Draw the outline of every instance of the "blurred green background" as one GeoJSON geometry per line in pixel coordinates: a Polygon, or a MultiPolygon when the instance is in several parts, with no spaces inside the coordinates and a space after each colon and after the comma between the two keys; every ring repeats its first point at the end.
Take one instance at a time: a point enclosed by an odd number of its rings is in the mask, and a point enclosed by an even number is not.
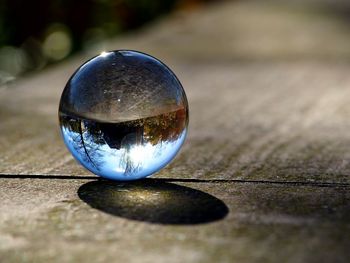
{"type": "Polygon", "coordinates": [[[81,50],[96,49],[101,42],[130,30],[134,30],[151,21],[176,9],[191,8],[207,1],[203,0],[189,0],[185,1],[177,0],[50,0],[35,0],[31,1],[23,0],[0,0],[0,84],[5,83],[27,72],[41,69],[47,65],[60,61],[81,50]]]}

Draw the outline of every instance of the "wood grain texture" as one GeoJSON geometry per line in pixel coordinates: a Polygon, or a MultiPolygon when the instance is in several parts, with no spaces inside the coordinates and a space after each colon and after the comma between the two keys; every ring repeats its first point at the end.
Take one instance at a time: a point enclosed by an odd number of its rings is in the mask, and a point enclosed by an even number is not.
{"type": "MultiPolygon", "coordinates": [[[[350,179],[350,50],[348,46],[350,35],[348,21],[341,11],[349,7],[343,1],[295,2],[226,1],[206,6],[189,13],[176,13],[139,31],[105,43],[106,49],[136,49],[156,56],[172,68],[184,86],[189,100],[190,112],[190,128],[186,143],[174,162],[153,176],[161,182],[159,191],[146,191],[153,199],[148,199],[142,194],[135,194],[133,198],[143,198],[159,207],[159,214],[167,203],[166,198],[189,198],[175,192],[162,198],[163,184],[177,185],[200,191],[220,200],[228,207],[228,214],[224,217],[205,224],[187,225],[158,224],[117,216],[99,204],[86,203],[79,195],[79,189],[97,177],[78,165],[67,151],[59,134],[57,113],[59,99],[66,82],[75,69],[91,55],[81,54],[68,61],[23,78],[0,90],[0,243],[0,262],[217,262],[347,262],[349,257],[350,233],[349,195],[350,179]]],[[[138,207],[148,212],[144,202],[140,201],[138,207]]]]}
{"type": "MultiPolygon", "coordinates": [[[[1,184],[2,191],[0,195],[3,201],[0,208],[9,212],[0,215],[1,225],[0,230],[2,234],[0,238],[1,249],[0,258],[2,262],[88,262],[152,262],[239,262],[347,262],[349,241],[347,233],[349,228],[350,211],[349,203],[350,199],[349,188],[233,183],[167,183],[186,186],[188,191],[199,189],[222,200],[226,203],[230,212],[224,220],[214,221],[208,224],[190,225],[162,225],[116,217],[92,208],[77,198],[76,192],[92,180],[2,179],[1,184]]],[[[148,213],[153,212],[149,208],[151,202],[156,204],[160,213],[168,205],[165,194],[158,194],[152,201],[144,200],[138,205],[148,213]]],[[[122,191],[122,194],[129,198],[135,193],[122,191]]],[[[123,189],[116,184],[114,194],[123,189]]],[[[182,196],[175,193],[170,197],[176,199],[182,196]]],[[[151,182],[145,181],[145,187],[151,182]]]]}

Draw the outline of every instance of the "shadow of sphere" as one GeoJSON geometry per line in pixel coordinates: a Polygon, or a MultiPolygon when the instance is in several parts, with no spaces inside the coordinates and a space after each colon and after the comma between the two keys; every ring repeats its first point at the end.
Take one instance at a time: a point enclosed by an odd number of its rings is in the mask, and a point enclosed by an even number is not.
{"type": "Polygon", "coordinates": [[[228,213],[228,208],[221,200],[207,193],[187,187],[169,183],[162,182],[158,180],[145,179],[141,181],[129,183],[120,183],[109,181],[95,181],[84,184],[79,188],[78,192],[79,198],[92,207],[112,215],[134,220],[142,221],[161,224],[197,224],[215,221],[224,218],[228,213]]]}

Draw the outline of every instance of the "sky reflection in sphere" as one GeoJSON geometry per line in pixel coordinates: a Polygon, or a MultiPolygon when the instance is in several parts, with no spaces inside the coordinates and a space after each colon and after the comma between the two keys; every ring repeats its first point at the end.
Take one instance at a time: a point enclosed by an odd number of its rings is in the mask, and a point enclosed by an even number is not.
{"type": "Polygon", "coordinates": [[[181,147],[186,137],[188,121],[188,105],[185,93],[180,83],[174,74],[162,62],[148,55],[134,51],[114,51],[105,52],[82,65],[73,75],[67,84],[62,94],[59,111],[60,125],[65,144],[72,154],[85,168],[98,175],[106,178],[118,180],[133,180],[146,177],[160,170],[173,159],[181,147]]]}

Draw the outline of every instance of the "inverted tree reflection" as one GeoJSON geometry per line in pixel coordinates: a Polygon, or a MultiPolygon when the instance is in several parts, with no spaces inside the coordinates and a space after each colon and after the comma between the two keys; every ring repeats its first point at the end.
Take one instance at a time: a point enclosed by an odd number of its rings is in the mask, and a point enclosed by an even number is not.
{"type": "Polygon", "coordinates": [[[108,169],[113,169],[127,176],[131,176],[150,166],[147,159],[156,158],[163,158],[172,146],[171,144],[176,143],[184,133],[186,125],[186,116],[187,112],[183,108],[182,109],[146,118],[117,123],[105,123],[82,119],[65,115],[60,115],[60,120],[63,130],[71,140],[73,149],[80,160],[88,164],[92,171],[101,169],[102,166],[108,166],[108,169]]]}

